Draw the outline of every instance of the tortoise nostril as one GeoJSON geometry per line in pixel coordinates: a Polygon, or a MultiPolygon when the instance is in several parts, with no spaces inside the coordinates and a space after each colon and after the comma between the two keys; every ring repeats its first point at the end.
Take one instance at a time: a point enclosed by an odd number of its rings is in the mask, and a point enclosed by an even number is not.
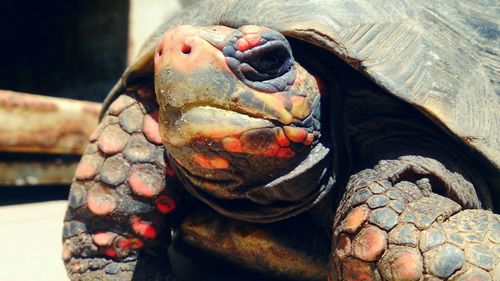
{"type": "Polygon", "coordinates": [[[163,52],[163,48],[161,47],[160,47],[157,52],[157,56],[159,57],[162,56],[163,52]]]}
{"type": "Polygon", "coordinates": [[[189,44],[185,43],[182,46],[181,50],[183,54],[190,54],[192,50],[191,46],[189,44]]]}

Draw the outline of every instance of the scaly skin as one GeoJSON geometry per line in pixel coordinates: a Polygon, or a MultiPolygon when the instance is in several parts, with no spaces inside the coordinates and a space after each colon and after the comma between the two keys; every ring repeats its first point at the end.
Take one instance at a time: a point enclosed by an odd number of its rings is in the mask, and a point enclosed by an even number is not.
{"type": "MultiPolygon", "coordinates": [[[[282,227],[294,232],[294,218],[285,223],[278,222],[314,206],[323,198],[314,192],[325,178],[320,172],[332,167],[323,163],[331,154],[313,154],[328,134],[319,131],[320,83],[295,61],[272,83],[265,76],[248,82],[258,74],[242,75],[237,68],[255,58],[265,70],[264,57],[236,59],[239,54],[265,44],[263,37],[281,44],[281,56],[290,49],[284,39],[269,29],[253,26],[242,27],[239,31],[220,26],[211,28],[183,26],[166,32],[155,53],[155,87],[157,103],[146,86],[124,94],[110,106],[80,163],[71,190],[69,207],[65,221],[63,257],[71,280],[166,280],[172,277],[166,252],[174,206],[183,204],[173,189],[180,184],[166,161],[164,144],[174,169],[178,171],[184,187],[215,210],[231,218],[220,219],[207,213],[189,216],[183,223],[184,239],[190,243],[237,263],[253,263],[249,268],[298,280],[302,278],[321,279],[326,275],[331,280],[496,280],[500,275],[500,217],[486,210],[462,210],[480,206],[473,184],[460,174],[451,171],[438,160],[414,155],[404,156],[396,159],[380,157],[377,166],[355,173],[350,178],[333,220],[322,224],[333,225],[331,260],[329,269],[322,265],[310,272],[292,264],[300,260],[321,261],[322,254],[310,255],[305,251],[318,249],[310,241],[316,237],[309,232],[319,228],[296,230],[291,240],[285,241],[282,227]],[[307,164],[306,171],[293,181],[285,177],[307,164]],[[273,222],[260,231],[257,223],[273,222]],[[284,180],[272,186],[276,177],[284,180]],[[445,191],[446,197],[432,192],[445,191]]],[[[311,215],[323,215],[316,209],[311,215]]],[[[328,215],[316,220],[329,219],[328,215]]]]}
{"type": "Polygon", "coordinates": [[[455,182],[464,186],[471,185],[459,174],[450,172],[440,163],[433,159],[415,156],[406,156],[393,160],[381,161],[372,169],[365,169],[350,177],[347,189],[338,208],[333,228],[332,268],[330,280],[449,280],[498,280],[500,272],[500,217],[486,210],[463,210],[459,204],[447,198],[432,192],[433,187],[427,179],[437,176],[445,183],[455,182]],[[418,175],[416,182],[413,175],[418,175]]]}
{"type": "Polygon", "coordinates": [[[65,219],[63,237],[63,257],[70,280],[168,280],[170,275],[169,266],[166,249],[169,243],[169,219],[164,217],[170,215],[177,203],[171,187],[177,184],[172,170],[165,161],[164,150],[157,126],[157,107],[150,89],[143,87],[124,94],[111,105],[99,126],[90,138],[90,142],[77,169],[70,192],[69,205],[65,219]]]}
{"type": "Polygon", "coordinates": [[[187,190],[222,214],[237,219],[255,222],[272,222],[294,215],[311,206],[333,184],[325,184],[332,173],[328,172],[330,150],[326,138],[321,136],[320,109],[320,89],[315,78],[294,61],[289,44],[282,34],[264,27],[246,26],[236,29],[221,26],[207,27],[181,26],[165,32],[154,54],[155,88],[160,110],[158,126],[172,164],[187,190]]]}

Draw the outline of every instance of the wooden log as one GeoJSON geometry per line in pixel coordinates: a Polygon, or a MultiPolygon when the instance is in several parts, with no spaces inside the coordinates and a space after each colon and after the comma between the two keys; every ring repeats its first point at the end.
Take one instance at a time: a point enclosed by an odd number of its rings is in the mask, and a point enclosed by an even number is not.
{"type": "Polygon", "coordinates": [[[101,105],[97,103],[50,97],[0,90],[0,152],[29,152],[53,154],[81,154],[86,146],[88,138],[97,125],[101,105]]]}

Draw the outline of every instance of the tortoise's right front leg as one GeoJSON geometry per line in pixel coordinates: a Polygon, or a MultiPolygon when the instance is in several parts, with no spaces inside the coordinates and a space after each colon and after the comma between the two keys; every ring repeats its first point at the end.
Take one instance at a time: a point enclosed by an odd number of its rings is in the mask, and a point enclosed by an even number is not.
{"type": "Polygon", "coordinates": [[[171,273],[167,253],[167,247],[170,241],[169,225],[170,221],[165,215],[171,213],[175,206],[172,191],[172,185],[176,184],[172,170],[164,160],[164,149],[159,135],[156,119],[158,107],[146,89],[142,88],[137,91],[123,95],[112,104],[93,135],[77,169],[70,193],[69,204],[64,223],[63,238],[63,257],[70,280],[92,281],[97,280],[169,280],[171,273]]]}
{"type": "Polygon", "coordinates": [[[460,174],[449,170],[439,162],[430,158],[411,155],[389,160],[382,160],[372,169],[362,170],[351,177],[335,218],[333,233],[332,270],[329,280],[454,280],[500,280],[500,216],[486,210],[464,208],[476,208],[481,207],[474,198],[474,187],[460,174]],[[447,197],[442,196],[434,192],[442,190],[447,197]]]}

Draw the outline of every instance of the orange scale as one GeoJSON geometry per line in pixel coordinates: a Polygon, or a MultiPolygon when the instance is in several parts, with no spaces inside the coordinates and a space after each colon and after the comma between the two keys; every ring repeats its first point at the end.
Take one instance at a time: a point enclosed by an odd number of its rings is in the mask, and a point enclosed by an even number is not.
{"type": "Polygon", "coordinates": [[[237,48],[238,50],[243,52],[249,49],[250,47],[249,43],[243,38],[241,38],[237,40],[237,48]]]}
{"type": "Polygon", "coordinates": [[[150,222],[142,221],[142,219],[138,217],[133,217],[135,218],[132,218],[131,226],[133,231],[139,235],[140,235],[146,238],[155,238],[157,234],[157,232],[150,222]]]}
{"type": "Polygon", "coordinates": [[[305,129],[296,127],[286,126],[284,128],[284,132],[287,137],[292,141],[297,142],[303,142],[307,137],[307,132],[305,129]]]}
{"type": "Polygon", "coordinates": [[[159,130],[157,119],[159,117],[157,116],[158,112],[156,111],[150,114],[144,115],[143,120],[143,127],[142,129],[144,134],[149,141],[155,144],[160,145],[163,143],[159,130]],[[156,112],[155,116],[152,114],[156,112]]]}
{"type": "MultiPolygon", "coordinates": [[[[393,271],[397,277],[401,278],[401,280],[420,280],[422,273],[422,262],[420,257],[416,253],[410,252],[403,252],[398,254],[392,263],[393,271]]],[[[483,280],[482,278],[477,280],[483,280]]]]}
{"type": "Polygon", "coordinates": [[[132,191],[137,195],[151,198],[159,194],[164,188],[164,184],[160,181],[158,177],[147,172],[147,170],[139,168],[135,168],[133,167],[129,173],[128,179],[128,183],[132,191]]]}
{"type": "Polygon", "coordinates": [[[283,158],[291,158],[295,157],[296,154],[295,153],[291,148],[287,147],[283,148],[280,148],[280,149],[276,155],[276,157],[283,158]]]}
{"type": "Polygon", "coordinates": [[[102,216],[110,214],[114,211],[117,206],[117,201],[115,197],[111,194],[104,188],[100,187],[95,187],[90,190],[88,194],[87,204],[90,211],[94,214],[102,216]]]}
{"type": "Polygon", "coordinates": [[[133,250],[137,250],[143,248],[144,244],[145,243],[141,240],[137,238],[127,238],[129,239],[124,239],[120,241],[117,243],[117,247],[123,250],[125,250],[127,251],[131,249],[133,250]]]}
{"type": "Polygon", "coordinates": [[[226,159],[219,156],[215,157],[210,159],[210,165],[215,169],[225,169],[229,168],[230,164],[229,163],[226,159]]]}
{"type": "Polygon", "coordinates": [[[82,160],[77,167],[76,171],[75,172],[75,177],[79,179],[90,179],[94,177],[98,173],[99,165],[97,161],[92,161],[86,158],[87,157],[82,157],[82,160]]]}
{"type": "Polygon", "coordinates": [[[114,239],[117,235],[115,233],[109,232],[96,232],[92,237],[93,243],[99,246],[107,246],[111,245],[114,239]]]}
{"type": "Polygon", "coordinates": [[[283,129],[279,128],[275,131],[275,133],[277,141],[280,146],[285,147],[290,145],[290,141],[289,140],[286,136],[283,131],[283,129]]]}
{"type": "Polygon", "coordinates": [[[210,163],[210,159],[206,156],[200,154],[196,154],[194,155],[193,156],[193,161],[199,166],[206,169],[212,169],[212,167],[210,163]]]}
{"type": "Polygon", "coordinates": [[[156,207],[158,210],[160,212],[164,214],[171,212],[174,208],[175,210],[176,205],[174,201],[170,196],[164,195],[160,195],[156,200],[156,207]]]}
{"type": "Polygon", "coordinates": [[[260,34],[248,34],[243,37],[247,42],[250,48],[255,46],[259,45],[261,37],[260,34]]]}
{"type": "Polygon", "coordinates": [[[194,154],[193,157],[193,161],[199,166],[205,169],[225,169],[229,168],[230,164],[229,163],[225,158],[218,156],[209,157],[201,154],[194,154]]]}
{"type": "Polygon", "coordinates": [[[126,250],[130,249],[131,241],[130,243],[129,239],[123,239],[121,240],[116,244],[118,248],[123,249],[121,250],[126,250]]]}
{"type": "Polygon", "coordinates": [[[70,248],[67,246],[63,246],[62,250],[62,254],[61,255],[63,260],[66,261],[70,259],[72,255],[72,253],[71,248],[70,248]]]}
{"type": "Polygon", "coordinates": [[[143,248],[144,244],[145,243],[141,240],[137,238],[131,238],[129,239],[130,243],[130,248],[133,250],[138,250],[142,248],[143,248]]]}
{"type": "Polygon", "coordinates": [[[367,209],[363,207],[357,207],[348,213],[348,214],[342,223],[342,229],[347,232],[350,233],[355,233],[364,223],[367,220],[369,213],[367,209]]]}
{"type": "Polygon", "coordinates": [[[240,140],[238,138],[232,137],[226,137],[221,140],[221,144],[224,150],[234,153],[239,153],[243,152],[242,144],[240,140]]]}
{"type": "Polygon", "coordinates": [[[314,140],[314,134],[310,133],[309,134],[308,132],[307,137],[304,141],[303,144],[306,145],[311,145],[314,140]]]}
{"type": "Polygon", "coordinates": [[[270,145],[264,152],[263,154],[264,156],[273,157],[277,155],[281,149],[280,146],[276,145],[270,145]]]}
{"type": "Polygon", "coordinates": [[[105,248],[104,251],[104,253],[106,256],[114,258],[117,257],[117,251],[115,249],[111,248],[105,248]]]}

